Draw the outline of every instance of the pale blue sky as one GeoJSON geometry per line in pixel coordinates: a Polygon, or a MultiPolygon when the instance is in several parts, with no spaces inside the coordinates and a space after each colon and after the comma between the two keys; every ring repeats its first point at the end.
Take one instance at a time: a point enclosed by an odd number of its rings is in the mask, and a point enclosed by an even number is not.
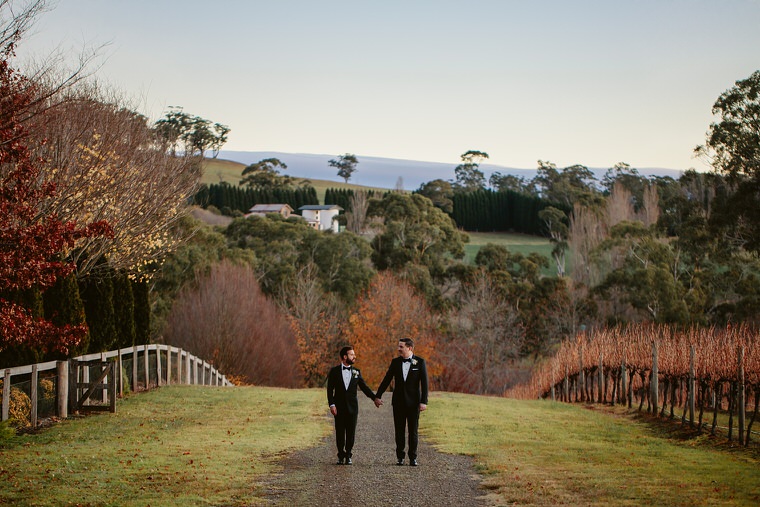
{"type": "Polygon", "coordinates": [[[141,101],[142,112],[156,120],[169,105],[182,105],[187,112],[229,125],[232,131],[225,149],[359,155],[455,163],[469,148],[489,152],[491,163],[520,168],[535,168],[537,159],[548,160],[562,167],[577,163],[607,168],[622,160],[637,168],[707,169],[703,162],[692,158],[692,149],[702,141],[711,119],[711,106],[721,92],[760,68],[760,0],[697,1],[615,1],[405,0],[363,1],[268,0],[264,1],[60,0],[54,10],[41,17],[33,33],[19,48],[20,57],[30,52],[40,55],[58,46],[75,54],[84,46],[110,42],[98,77],[141,101]]]}

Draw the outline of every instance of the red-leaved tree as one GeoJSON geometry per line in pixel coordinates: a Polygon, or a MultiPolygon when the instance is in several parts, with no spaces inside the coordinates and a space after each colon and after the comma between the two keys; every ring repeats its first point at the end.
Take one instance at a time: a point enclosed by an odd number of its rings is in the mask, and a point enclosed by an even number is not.
{"type": "Polygon", "coordinates": [[[32,157],[28,146],[29,134],[20,121],[33,100],[35,89],[31,83],[11,68],[5,54],[0,59],[0,351],[10,346],[23,344],[42,351],[56,351],[65,354],[84,337],[87,331],[85,326],[55,326],[50,322],[33,316],[31,311],[16,302],[18,293],[35,288],[44,289],[54,284],[57,278],[71,273],[77,267],[67,260],[67,252],[75,248],[77,240],[88,237],[112,237],[112,231],[106,222],[96,222],[80,228],[75,222],[63,222],[54,215],[45,217],[40,211],[43,203],[54,195],[54,185],[44,181],[40,171],[41,161],[32,157]]]}

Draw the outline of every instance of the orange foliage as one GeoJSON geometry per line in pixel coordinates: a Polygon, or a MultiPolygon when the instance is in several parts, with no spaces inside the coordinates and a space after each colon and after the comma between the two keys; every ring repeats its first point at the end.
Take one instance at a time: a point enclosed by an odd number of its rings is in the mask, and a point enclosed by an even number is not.
{"type": "Polygon", "coordinates": [[[299,351],[299,361],[304,377],[304,383],[306,387],[319,387],[324,385],[330,368],[339,362],[338,352],[340,348],[341,324],[331,315],[323,310],[315,321],[292,315],[289,316],[290,326],[295,336],[299,351]]]}
{"type": "Polygon", "coordinates": [[[437,348],[436,319],[430,311],[423,298],[416,294],[410,285],[386,271],[378,274],[358,303],[357,310],[349,319],[349,329],[348,340],[354,347],[358,358],[357,365],[361,370],[364,378],[371,387],[376,388],[383,377],[391,360],[397,356],[398,340],[405,337],[411,338],[415,344],[414,352],[426,360],[432,386],[435,378],[441,373],[440,362],[436,360],[437,348]]]}

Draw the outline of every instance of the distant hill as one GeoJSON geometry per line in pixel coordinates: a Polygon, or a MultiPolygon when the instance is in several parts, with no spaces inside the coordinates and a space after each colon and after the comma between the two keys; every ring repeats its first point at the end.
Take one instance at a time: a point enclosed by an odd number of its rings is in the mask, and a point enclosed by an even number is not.
{"type": "MultiPolygon", "coordinates": [[[[376,157],[366,157],[356,153],[359,162],[357,170],[349,182],[359,185],[391,189],[395,188],[400,177],[403,181],[403,188],[407,190],[417,189],[422,183],[436,179],[453,180],[457,160],[451,164],[376,157]]],[[[329,180],[339,182],[344,181],[336,175],[336,170],[328,165],[328,161],[337,157],[338,155],[267,152],[234,151],[224,150],[219,153],[219,158],[241,163],[245,166],[267,158],[277,158],[288,166],[286,173],[295,177],[329,180]]],[[[536,169],[523,169],[482,163],[480,167],[487,180],[493,172],[522,176],[528,181],[536,175],[536,169]]],[[[637,168],[642,175],[669,176],[677,179],[683,171],[658,168],[637,168]]],[[[601,178],[608,168],[591,168],[597,178],[601,178]]]]}

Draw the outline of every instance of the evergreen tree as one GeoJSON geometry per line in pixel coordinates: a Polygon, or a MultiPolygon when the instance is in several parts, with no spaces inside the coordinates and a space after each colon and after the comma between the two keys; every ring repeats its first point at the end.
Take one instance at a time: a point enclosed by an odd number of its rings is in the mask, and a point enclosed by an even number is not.
{"type": "Polygon", "coordinates": [[[108,351],[112,349],[116,341],[116,330],[115,315],[113,303],[113,280],[111,276],[96,276],[92,275],[80,281],[79,287],[85,310],[87,324],[89,328],[89,340],[88,353],[108,351]]]}
{"type": "Polygon", "coordinates": [[[141,345],[150,343],[151,310],[149,292],[149,286],[146,280],[136,280],[131,282],[132,288],[134,307],[134,316],[135,344],[141,345]]]}
{"type": "Polygon", "coordinates": [[[120,348],[131,347],[135,342],[134,300],[130,281],[127,273],[115,273],[113,280],[113,292],[114,313],[116,332],[116,342],[115,347],[120,348]]]}

